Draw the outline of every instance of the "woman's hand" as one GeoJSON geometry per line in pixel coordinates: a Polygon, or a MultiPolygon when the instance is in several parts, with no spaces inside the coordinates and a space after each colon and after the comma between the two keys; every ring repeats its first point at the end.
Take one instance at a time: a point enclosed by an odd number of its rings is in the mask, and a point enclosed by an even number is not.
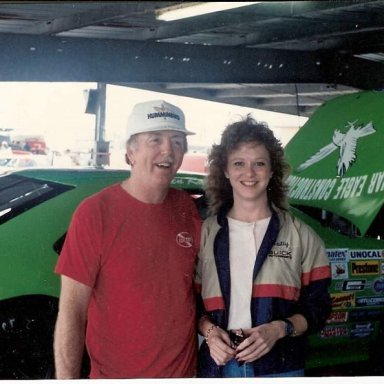
{"type": "Polygon", "coordinates": [[[249,329],[243,329],[243,332],[246,338],[236,349],[236,359],[240,362],[252,362],[258,359],[268,353],[279,339],[285,336],[285,327],[283,321],[273,321],[273,322],[265,324],[249,329]]]}
{"type": "Polygon", "coordinates": [[[236,355],[236,351],[232,348],[231,349],[231,344],[229,336],[227,332],[216,326],[209,334],[206,340],[209,348],[211,357],[212,357],[216,364],[220,366],[224,365],[236,355]]]}

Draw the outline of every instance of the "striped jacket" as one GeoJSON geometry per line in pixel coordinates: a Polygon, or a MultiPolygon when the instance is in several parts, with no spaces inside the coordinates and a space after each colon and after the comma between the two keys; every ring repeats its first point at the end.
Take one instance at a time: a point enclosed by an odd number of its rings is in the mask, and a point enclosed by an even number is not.
{"type": "MultiPolygon", "coordinates": [[[[323,326],[330,312],[331,304],[328,289],[330,282],[330,268],[323,242],[308,225],[286,212],[274,211],[256,259],[253,272],[253,286],[251,302],[252,327],[275,320],[282,319],[297,313],[303,314],[308,323],[308,332],[302,336],[280,339],[269,353],[254,362],[255,376],[304,369],[307,334],[319,331],[323,326]]],[[[203,225],[200,252],[195,279],[195,283],[199,298],[200,314],[208,314],[213,322],[222,328],[227,329],[230,300],[229,235],[226,212],[222,211],[218,215],[207,218],[203,225]]],[[[199,353],[199,377],[221,377],[220,369],[210,356],[207,345],[203,341],[199,353]]]]}

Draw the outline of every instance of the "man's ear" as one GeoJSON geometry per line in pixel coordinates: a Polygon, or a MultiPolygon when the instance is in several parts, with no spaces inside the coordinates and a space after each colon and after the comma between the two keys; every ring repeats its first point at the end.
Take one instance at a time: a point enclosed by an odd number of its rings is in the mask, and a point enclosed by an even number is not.
{"type": "Polygon", "coordinates": [[[128,147],[125,154],[125,159],[127,164],[132,166],[133,165],[135,164],[134,157],[134,153],[132,149],[128,147]]]}

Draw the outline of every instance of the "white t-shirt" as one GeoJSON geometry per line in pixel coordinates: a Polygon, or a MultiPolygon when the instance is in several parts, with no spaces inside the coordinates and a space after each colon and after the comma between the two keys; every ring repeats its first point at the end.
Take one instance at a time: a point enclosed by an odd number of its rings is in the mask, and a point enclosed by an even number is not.
{"type": "Polygon", "coordinates": [[[230,303],[228,329],[251,328],[251,316],[250,305],[252,293],[253,279],[253,271],[257,253],[259,249],[267,229],[270,219],[270,217],[249,223],[233,219],[228,217],[230,250],[229,249],[230,266],[231,288],[231,299],[230,303]]]}

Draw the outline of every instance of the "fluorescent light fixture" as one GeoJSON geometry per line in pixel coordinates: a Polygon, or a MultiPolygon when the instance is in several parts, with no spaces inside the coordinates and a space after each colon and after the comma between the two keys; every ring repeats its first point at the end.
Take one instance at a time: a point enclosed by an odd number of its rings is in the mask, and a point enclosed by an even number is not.
{"type": "Polygon", "coordinates": [[[221,11],[242,7],[259,3],[261,2],[196,2],[194,3],[181,4],[177,6],[173,6],[161,9],[158,10],[156,18],[159,20],[169,21],[192,17],[205,14],[221,11]]]}
{"type": "Polygon", "coordinates": [[[382,63],[384,62],[384,53],[382,52],[378,52],[376,53],[358,54],[354,55],[354,57],[362,58],[363,59],[372,61],[382,63]]]}

